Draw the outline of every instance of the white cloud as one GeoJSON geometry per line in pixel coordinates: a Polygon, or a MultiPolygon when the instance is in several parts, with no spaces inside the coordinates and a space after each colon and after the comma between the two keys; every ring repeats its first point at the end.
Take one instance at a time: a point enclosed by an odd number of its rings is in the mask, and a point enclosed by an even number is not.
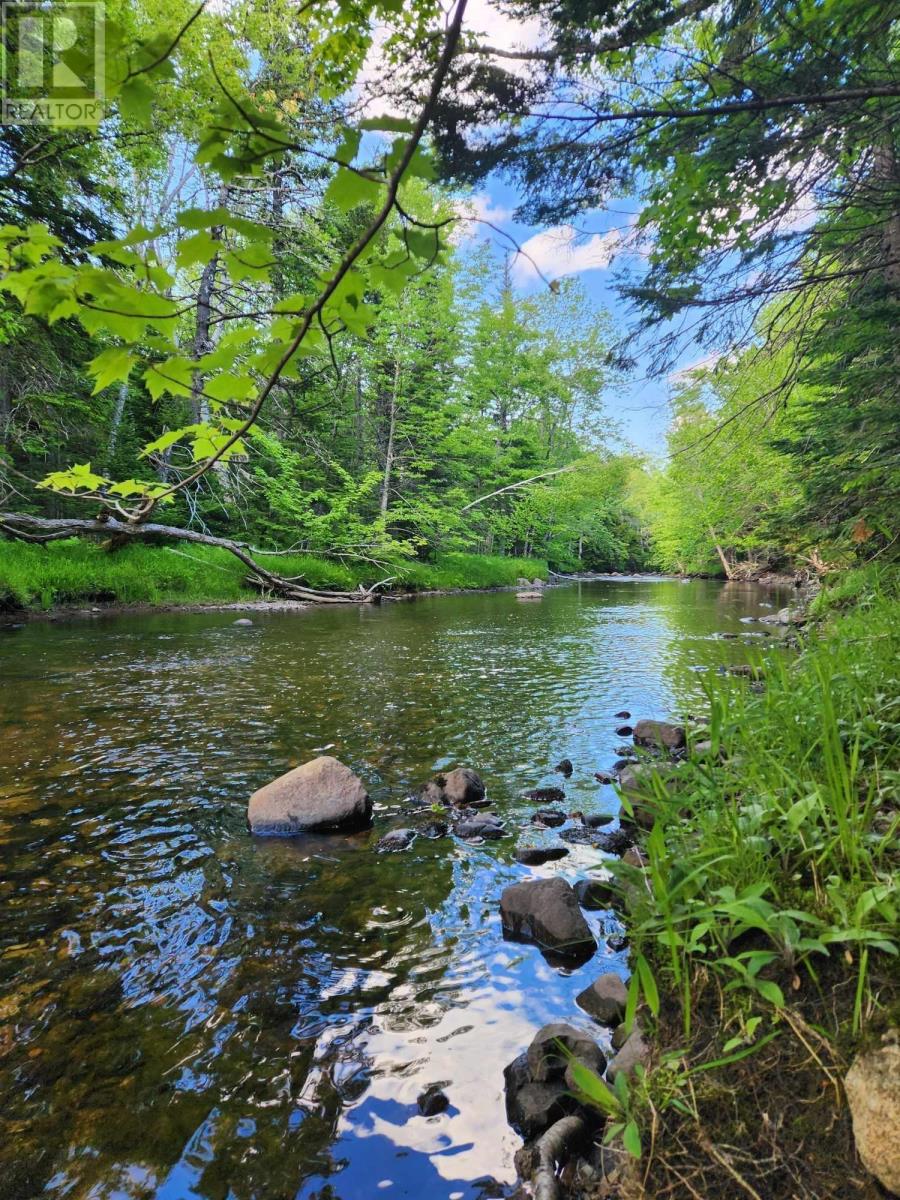
{"type": "Polygon", "coordinates": [[[603,269],[609,266],[616,252],[622,244],[622,233],[617,229],[584,237],[571,225],[560,225],[532,236],[521,247],[523,253],[517,256],[513,265],[513,276],[519,284],[532,284],[539,278],[538,271],[549,280],[594,269],[603,269]]]}
{"type": "Polygon", "coordinates": [[[477,193],[470,196],[459,198],[453,202],[453,208],[461,218],[455,228],[455,240],[459,242],[476,240],[481,237],[490,237],[494,232],[487,226],[478,222],[488,221],[491,225],[501,227],[512,220],[514,210],[497,202],[488,193],[477,193]]]}

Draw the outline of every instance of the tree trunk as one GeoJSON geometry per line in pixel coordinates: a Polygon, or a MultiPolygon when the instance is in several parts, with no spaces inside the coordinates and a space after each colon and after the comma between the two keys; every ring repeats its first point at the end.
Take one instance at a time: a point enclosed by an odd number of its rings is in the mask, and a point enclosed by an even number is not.
{"type": "Polygon", "coordinates": [[[119,430],[124,412],[127,395],[127,383],[124,381],[120,383],[112,416],[107,448],[107,464],[111,466],[116,448],[119,430]]]}
{"type": "Polygon", "coordinates": [[[726,579],[732,579],[734,573],[731,565],[726,557],[722,548],[718,542],[715,531],[709,526],[709,532],[714,544],[716,552],[719,558],[725,573],[726,579]]]}
{"type": "Polygon", "coordinates": [[[396,422],[396,415],[400,373],[400,361],[396,359],[394,365],[394,371],[393,386],[390,401],[388,438],[385,456],[385,463],[380,502],[380,511],[383,517],[387,514],[389,499],[389,491],[394,454],[394,445],[396,422]]]}

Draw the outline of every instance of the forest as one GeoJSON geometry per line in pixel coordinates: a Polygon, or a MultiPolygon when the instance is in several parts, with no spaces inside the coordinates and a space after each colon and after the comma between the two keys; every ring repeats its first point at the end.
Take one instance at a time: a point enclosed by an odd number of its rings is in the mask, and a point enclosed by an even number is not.
{"type": "Polygon", "coordinates": [[[368,1200],[380,1194],[453,1200],[871,1200],[900,1193],[897,867],[900,440],[900,8],[895,0],[42,0],[3,7],[0,143],[0,633],[4,775],[0,786],[0,1172],[12,1200],[368,1200]],[[354,819],[273,818],[279,787],[306,770],[315,806],[348,802],[354,819]],[[596,951],[606,973],[581,978],[596,951]]]}

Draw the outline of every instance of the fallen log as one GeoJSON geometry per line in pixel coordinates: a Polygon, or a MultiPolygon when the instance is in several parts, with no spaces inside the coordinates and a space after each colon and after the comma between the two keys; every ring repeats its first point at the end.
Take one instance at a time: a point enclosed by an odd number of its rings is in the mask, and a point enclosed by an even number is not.
{"type": "Polygon", "coordinates": [[[43,544],[69,537],[78,536],[109,539],[119,546],[132,542],[167,539],[224,549],[236,557],[252,572],[249,580],[253,585],[284,598],[319,603],[376,603],[380,597],[374,588],[350,592],[311,588],[268,570],[254,559],[248,544],[188,529],[154,523],[127,522],[105,514],[100,518],[48,518],[29,514],[0,512],[0,531],[9,537],[31,543],[43,544]]]}

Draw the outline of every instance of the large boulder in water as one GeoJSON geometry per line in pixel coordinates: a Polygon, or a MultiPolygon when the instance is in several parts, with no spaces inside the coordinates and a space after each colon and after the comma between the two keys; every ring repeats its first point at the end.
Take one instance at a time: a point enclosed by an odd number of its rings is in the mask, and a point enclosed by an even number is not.
{"type": "Polygon", "coordinates": [[[513,938],[537,943],[542,949],[560,955],[584,960],[596,950],[596,941],[579,907],[577,898],[571,885],[559,876],[549,879],[531,880],[505,887],[500,899],[501,923],[505,934],[513,938]]]}
{"type": "Polygon", "coordinates": [[[371,821],[372,803],[361,780],[346,766],[332,756],[320,756],[284,774],[258,790],[249,798],[248,823],[253,834],[287,836],[310,832],[344,831],[365,828],[371,821]]]}
{"type": "Polygon", "coordinates": [[[479,775],[472,768],[462,767],[451,771],[444,777],[442,790],[445,798],[452,805],[457,806],[471,804],[477,804],[484,799],[486,792],[485,786],[479,775]]]}

